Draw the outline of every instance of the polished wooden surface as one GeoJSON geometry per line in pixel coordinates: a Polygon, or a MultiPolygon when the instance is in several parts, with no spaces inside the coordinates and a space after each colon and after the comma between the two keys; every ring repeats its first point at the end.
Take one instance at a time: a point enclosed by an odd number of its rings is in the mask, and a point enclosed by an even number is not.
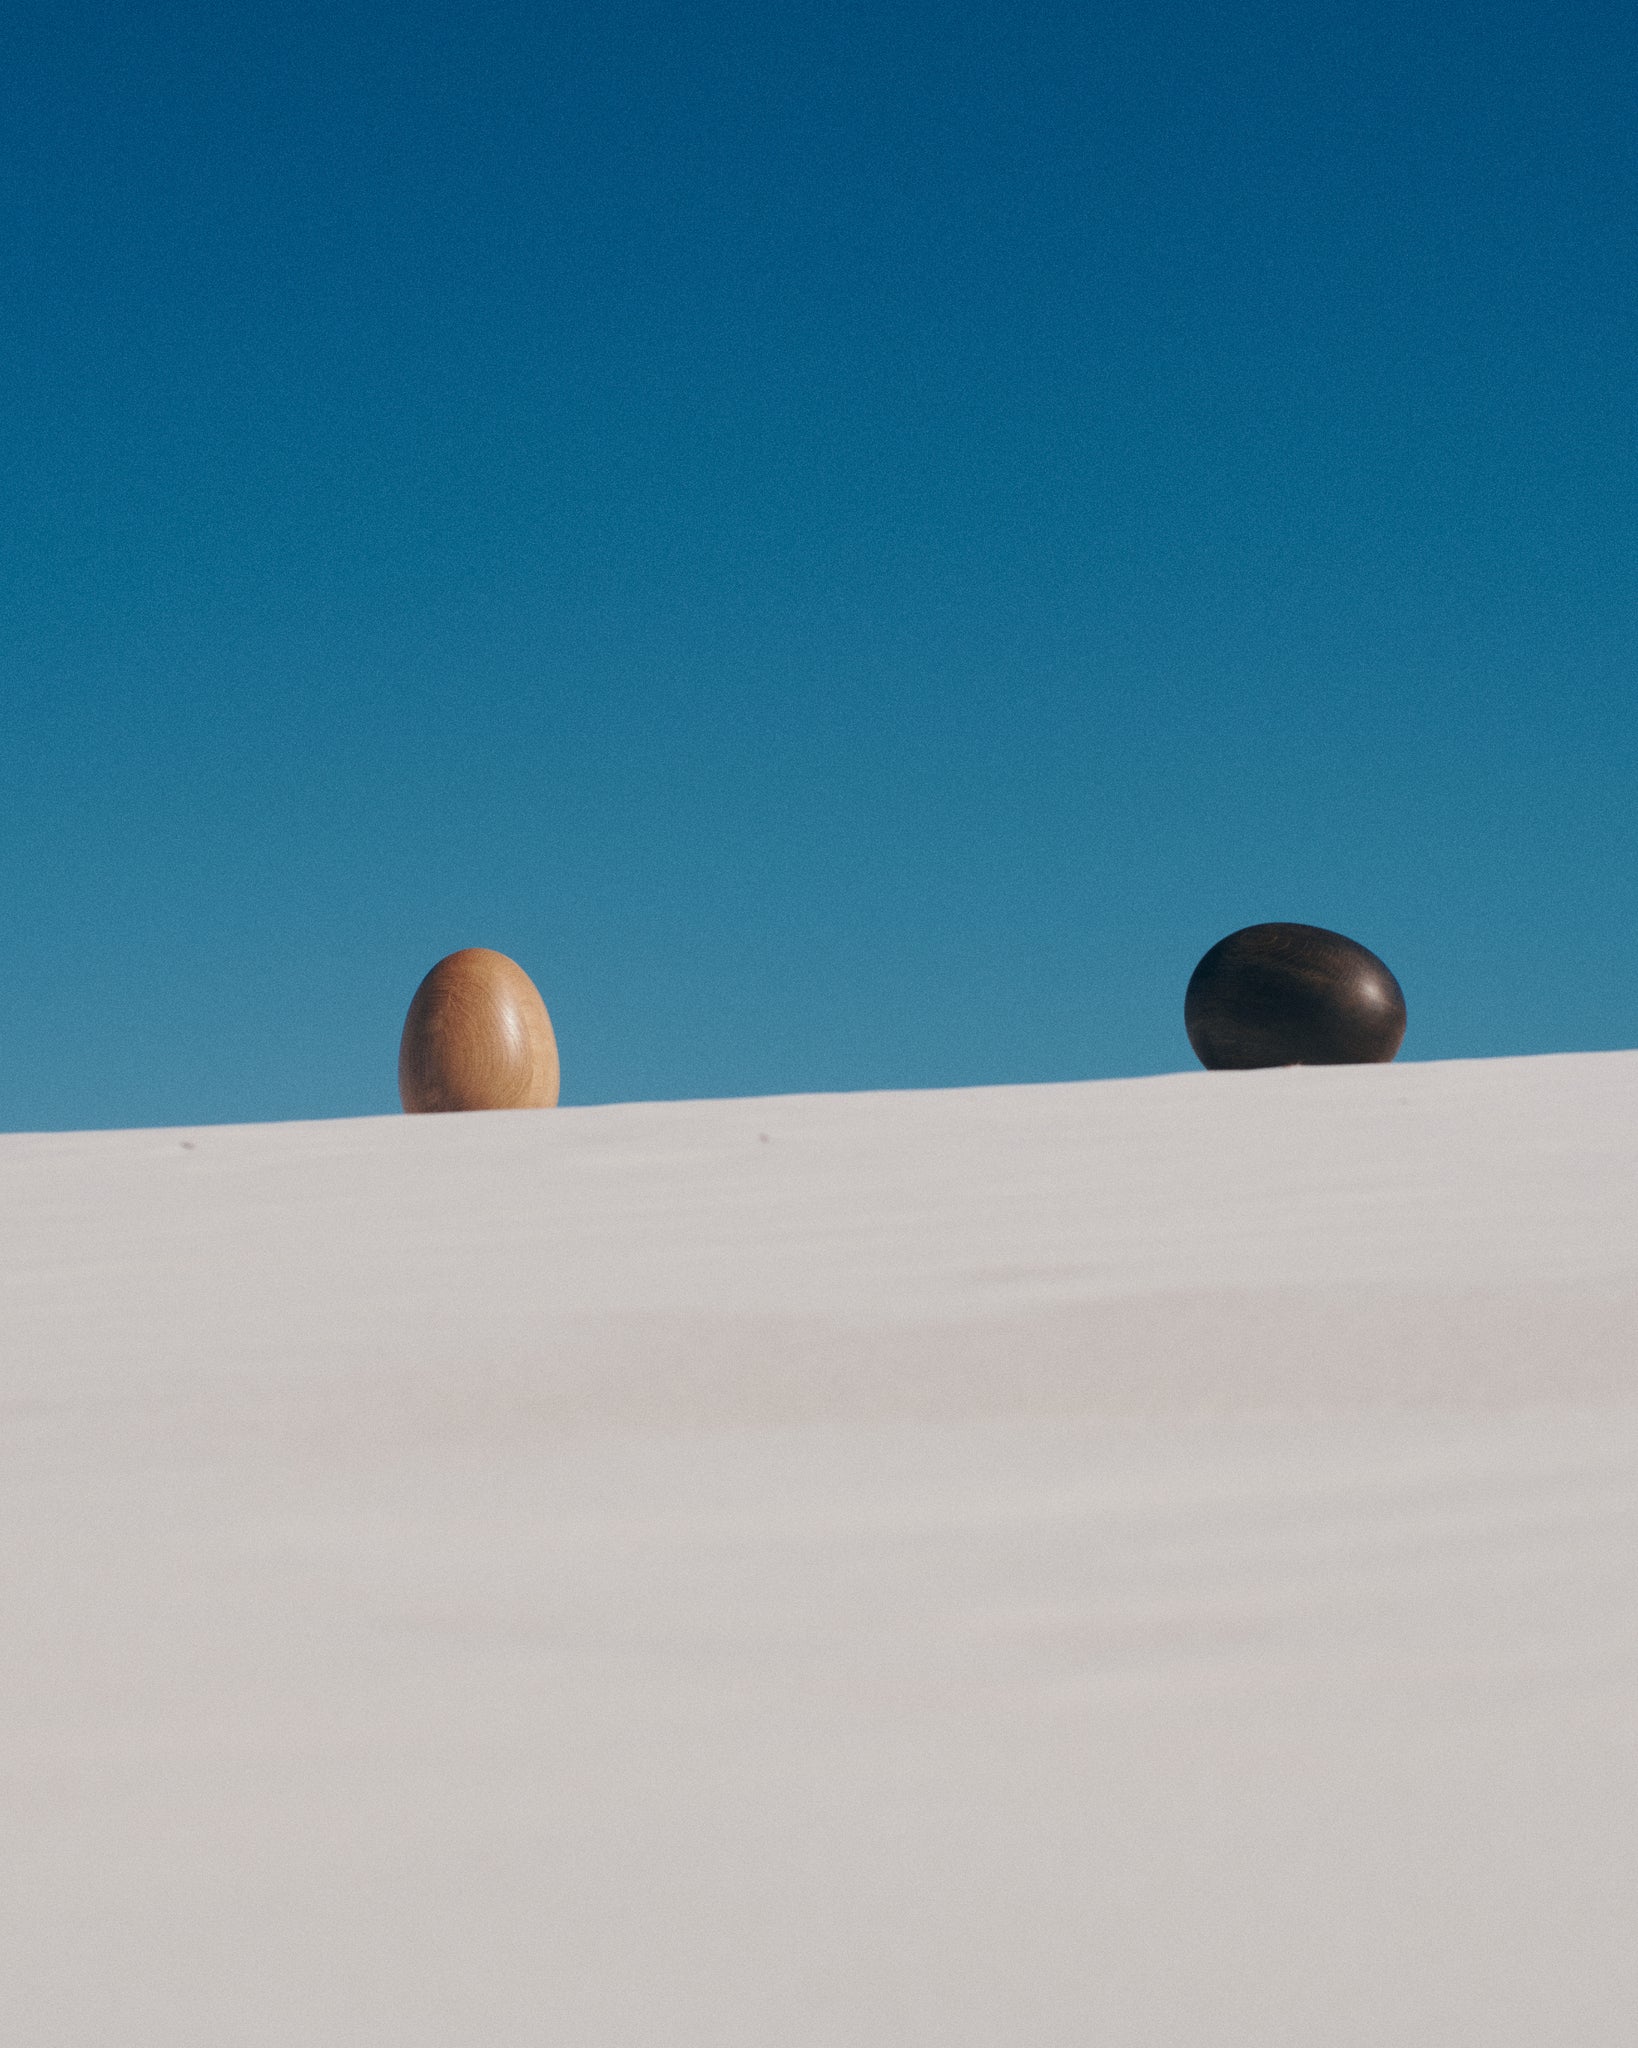
{"type": "Polygon", "coordinates": [[[1394,1059],[1406,1031],[1406,1003],[1396,978],[1378,956],[1341,934],[1304,924],[1270,923],[1243,928],[1214,945],[1196,967],[1185,996],[1185,1024],[1193,1049],[1207,1069],[1262,1068],[1283,1065],[1377,1063],[1394,1059]]]}
{"type": "Polygon", "coordinates": [[[399,1089],[404,1110],[411,1113],[555,1106],[559,1097],[560,1071],[555,1035],[544,1003],[528,974],[507,956],[485,948],[467,948],[445,957],[432,968],[415,992],[405,1021],[399,1056],[399,1089]]]}

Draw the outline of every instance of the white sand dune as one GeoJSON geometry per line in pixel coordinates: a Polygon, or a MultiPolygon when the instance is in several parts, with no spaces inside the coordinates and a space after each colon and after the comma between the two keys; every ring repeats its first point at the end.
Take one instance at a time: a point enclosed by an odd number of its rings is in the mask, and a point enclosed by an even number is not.
{"type": "Polygon", "coordinates": [[[1638,2035],[1638,1054],[1082,1085],[0,1139],[0,2040],[19,2048],[420,2048],[1000,2048],[1326,2048],[1407,2043],[1631,2048],[1638,2035]]]}

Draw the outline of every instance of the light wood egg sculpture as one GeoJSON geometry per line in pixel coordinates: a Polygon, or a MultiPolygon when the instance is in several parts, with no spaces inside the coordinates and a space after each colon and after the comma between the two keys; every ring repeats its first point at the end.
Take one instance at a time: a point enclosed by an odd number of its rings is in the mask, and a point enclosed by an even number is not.
{"type": "Polygon", "coordinates": [[[416,991],[406,1017],[399,1054],[399,1090],[404,1111],[411,1113],[553,1107],[559,1098],[560,1066],[554,1031],[544,1002],[528,975],[509,957],[485,948],[467,948],[444,957],[430,970],[416,991]]]}

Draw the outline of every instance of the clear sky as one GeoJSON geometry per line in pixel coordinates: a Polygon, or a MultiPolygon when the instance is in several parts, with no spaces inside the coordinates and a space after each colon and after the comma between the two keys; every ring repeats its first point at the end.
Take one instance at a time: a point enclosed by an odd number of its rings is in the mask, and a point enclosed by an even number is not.
{"type": "Polygon", "coordinates": [[[466,943],[509,951],[533,973],[558,1024],[566,1101],[1099,1077],[1189,1066],[1181,997],[1195,958],[1228,929],[1271,917],[1335,925],[1384,954],[1407,989],[1412,1059],[1638,1043],[1638,22],[1629,5],[827,4],[130,5],[21,0],[0,66],[0,1128],[133,1124],[388,1112],[403,1008],[426,967],[466,943]]]}

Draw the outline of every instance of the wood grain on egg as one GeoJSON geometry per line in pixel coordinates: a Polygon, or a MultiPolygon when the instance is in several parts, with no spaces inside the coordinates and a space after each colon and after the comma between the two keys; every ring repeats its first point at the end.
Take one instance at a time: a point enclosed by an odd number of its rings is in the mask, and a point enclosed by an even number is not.
{"type": "Polygon", "coordinates": [[[414,994],[404,1025],[399,1055],[399,1090],[406,1113],[553,1107],[559,1099],[560,1071],[555,1035],[544,1002],[528,975],[509,957],[485,948],[468,948],[448,955],[433,967],[414,994]]]}
{"type": "Polygon", "coordinates": [[[1264,923],[1233,932],[1209,950],[1196,967],[1185,994],[1185,1028],[1198,1057],[1208,1069],[1246,1069],[1298,1064],[1384,1063],[1394,1059],[1406,1033],[1404,991],[1380,957],[1346,935],[1301,923],[1264,923]]]}

